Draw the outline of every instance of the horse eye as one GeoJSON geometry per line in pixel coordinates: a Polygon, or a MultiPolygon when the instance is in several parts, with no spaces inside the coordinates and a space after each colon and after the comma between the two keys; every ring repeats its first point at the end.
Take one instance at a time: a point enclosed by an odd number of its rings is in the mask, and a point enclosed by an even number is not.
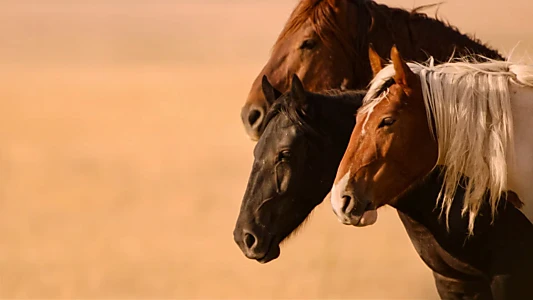
{"type": "Polygon", "coordinates": [[[287,150],[285,150],[278,153],[278,157],[277,161],[280,162],[285,162],[289,160],[290,156],[290,152],[287,150]]]}
{"type": "Polygon", "coordinates": [[[301,50],[305,49],[309,50],[313,49],[316,45],[316,41],[312,39],[308,39],[304,41],[303,41],[300,47],[301,50]]]}
{"type": "Polygon", "coordinates": [[[379,128],[393,125],[394,124],[396,120],[390,117],[385,117],[387,118],[382,119],[381,124],[380,122],[379,128]]]}

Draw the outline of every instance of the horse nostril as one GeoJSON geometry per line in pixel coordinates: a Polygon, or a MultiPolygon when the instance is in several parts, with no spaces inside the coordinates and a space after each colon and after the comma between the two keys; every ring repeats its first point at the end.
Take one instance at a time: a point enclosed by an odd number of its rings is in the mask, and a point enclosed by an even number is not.
{"type": "Polygon", "coordinates": [[[344,214],[348,214],[352,211],[354,206],[352,197],[348,195],[343,195],[342,198],[343,202],[342,203],[342,211],[344,214]]]}
{"type": "Polygon", "coordinates": [[[245,246],[249,249],[252,249],[255,245],[257,240],[253,234],[249,233],[245,233],[244,236],[244,242],[245,246]]]}
{"type": "Polygon", "coordinates": [[[260,123],[263,116],[262,110],[256,109],[255,108],[250,111],[248,116],[248,120],[250,127],[257,127],[260,123]]]}

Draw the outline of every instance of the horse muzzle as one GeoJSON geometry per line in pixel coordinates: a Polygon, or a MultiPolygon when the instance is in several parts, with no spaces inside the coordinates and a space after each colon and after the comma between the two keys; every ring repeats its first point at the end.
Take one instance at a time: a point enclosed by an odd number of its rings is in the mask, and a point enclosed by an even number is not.
{"type": "Polygon", "coordinates": [[[344,191],[341,193],[333,194],[331,198],[332,206],[333,210],[340,222],[346,225],[350,225],[360,227],[362,227],[374,224],[377,220],[377,211],[375,205],[369,200],[359,198],[355,196],[355,193],[348,191],[344,191]]]}

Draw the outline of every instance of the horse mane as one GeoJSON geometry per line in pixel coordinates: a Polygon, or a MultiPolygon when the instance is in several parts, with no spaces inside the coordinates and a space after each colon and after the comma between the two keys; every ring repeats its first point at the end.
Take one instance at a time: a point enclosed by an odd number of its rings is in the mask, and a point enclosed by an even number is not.
{"type": "MultiPolygon", "coordinates": [[[[396,39],[406,39],[412,47],[411,51],[416,52],[424,51],[425,49],[417,50],[420,41],[427,38],[428,34],[434,35],[438,33],[455,35],[459,38],[464,38],[471,41],[472,45],[461,50],[458,54],[465,55],[476,53],[483,53],[488,57],[495,59],[504,59],[499,53],[471,35],[461,33],[458,29],[445,21],[430,17],[420,11],[432,5],[416,7],[410,11],[400,8],[395,8],[369,0],[345,0],[352,5],[356,5],[356,15],[349,16],[349,24],[356,24],[348,30],[352,31],[347,33],[338,25],[338,8],[335,0],[300,0],[274,44],[273,49],[277,49],[285,39],[300,29],[306,22],[310,23],[318,37],[328,48],[338,42],[352,61],[358,63],[360,54],[366,58],[368,48],[368,44],[371,39],[376,42],[375,46],[382,45],[390,50],[390,46],[377,41],[383,41],[383,30],[387,31],[396,39]]],[[[426,59],[430,55],[426,55],[421,59],[426,59]]],[[[394,43],[400,44],[398,40],[394,43]]]]}
{"type": "MultiPolygon", "coordinates": [[[[325,135],[316,125],[311,123],[311,119],[301,105],[292,99],[289,91],[278,98],[271,106],[266,116],[265,124],[267,124],[276,116],[282,112],[290,121],[290,122],[299,126],[302,131],[311,135],[320,137],[325,135]]],[[[361,90],[350,90],[332,89],[321,92],[320,94],[306,91],[306,96],[308,99],[309,103],[317,103],[317,101],[324,101],[330,103],[353,104],[360,103],[367,91],[361,90]]]]}
{"type": "MultiPolygon", "coordinates": [[[[497,208],[499,199],[507,188],[507,157],[512,160],[513,146],[513,123],[509,90],[508,86],[511,82],[521,86],[533,87],[533,65],[522,65],[504,61],[498,61],[480,57],[484,62],[470,62],[474,59],[470,57],[435,66],[431,58],[427,63],[407,63],[411,70],[419,76],[427,115],[429,129],[436,135],[438,146],[438,158],[437,165],[447,166],[443,170],[444,182],[436,204],[441,203],[441,213],[446,211],[446,222],[458,184],[466,185],[462,215],[469,214],[469,232],[473,234],[474,222],[486,191],[490,191],[490,202],[493,221],[497,208]],[[463,174],[469,178],[465,183],[462,179],[463,174]]],[[[388,65],[372,80],[370,89],[364,100],[364,105],[360,111],[365,112],[371,111],[382,99],[386,98],[386,93],[381,93],[383,84],[390,81],[395,72],[393,65],[388,65]]]]}

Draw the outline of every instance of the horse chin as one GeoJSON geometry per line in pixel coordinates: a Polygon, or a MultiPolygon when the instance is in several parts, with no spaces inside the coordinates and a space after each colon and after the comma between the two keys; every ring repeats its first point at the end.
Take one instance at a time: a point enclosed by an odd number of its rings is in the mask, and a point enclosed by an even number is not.
{"type": "Polygon", "coordinates": [[[280,254],[280,247],[278,243],[271,243],[270,247],[269,248],[264,257],[255,260],[262,264],[265,264],[269,262],[278,258],[280,254]]]}
{"type": "Polygon", "coordinates": [[[378,215],[376,209],[369,209],[364,211],[361,215],[351,215],[347,223],[344,224],[349,225],[351,225],[357,227],[364,227],[375,224],[373,223],[376,223],[378,215]]]}
{"type": "Polygon", "coordinates": [[[364,212],[360,219],[359,223],[356,225],[355,226],[359,227],[363,227],[367,226],[372,225],[377,222],[378,213],[377,215],[377,210],[373,209],[372,210],[368,210],[364,212]]]}
{"type": "Polygon", "coordinates": [[[377,208],[375,204],[369,201],[368,202],[362,201],[358,201],[358,204],[347,217],[348,217],[344,224],[359,227],[363,227],[368,226],[374,224],[377,220],[377,208]]]}

